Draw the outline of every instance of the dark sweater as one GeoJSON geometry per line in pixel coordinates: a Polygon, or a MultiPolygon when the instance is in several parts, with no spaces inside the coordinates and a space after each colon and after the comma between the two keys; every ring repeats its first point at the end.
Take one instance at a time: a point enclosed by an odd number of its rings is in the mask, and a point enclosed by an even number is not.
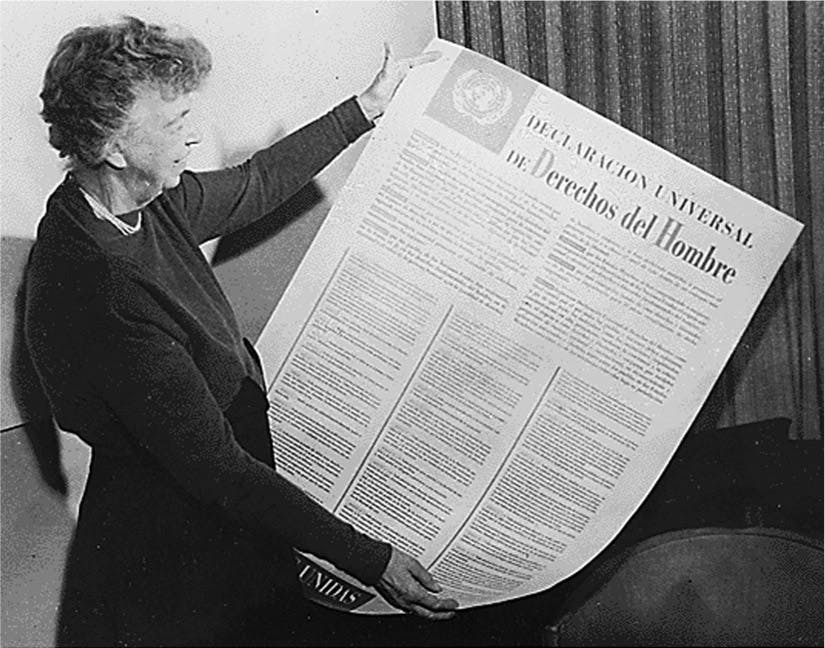
{"type": "Polygon", "coordinates": [[[237,229],[270,212],[298,190],[370,126],[353,98],[235,168],[205,173],[184,172],[178,187],[168,190],[143,209],[143,225],[138,234],[126,238],[95,217],[70,175],[52,194],[40,224],[27,275],[26,338],[59,427],[79,434],[100,455],[146,468],[146,480],[162,474],[187,497],[260,534],[327,559],[365,583],[376,584],[389,558],[390,546],[371,539],[334,517],[275,471],[268,436],[234,429],[226,415],[245,380],[251,381],[265,394],[261,369],[245,344],[231,308],[198,244],[237,229]]]}

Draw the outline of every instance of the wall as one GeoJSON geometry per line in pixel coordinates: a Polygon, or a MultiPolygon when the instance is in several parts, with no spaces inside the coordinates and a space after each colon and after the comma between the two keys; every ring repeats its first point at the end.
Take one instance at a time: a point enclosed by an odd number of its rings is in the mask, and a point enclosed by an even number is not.
{"type": "MultiPolygon", "coordinates": [[[[204,141],[189,162],[194,170],[241,162],[249,153],[292,130],[367,86],[380,66],[384,39],[402,56],[419,53],[435,34],[434,6],[428,2],[324,2],[222,3],[102,2],[88,3],[0,2],[0,108],[3,114],[0,154],[0,258],[2,262],[0,318],[0,431],[2,534],[1,538],[0,645],[51,645],[62,569],[88,467],[89,449],[73,436],[52,431],[43,417],[43,409],[16,354],[20,346],[16,299],[23,267],[48,195],[64,176],[61,162],[47,143],[46,129],[38,117],[42,73],[59,38],[75,26],[126,13],[157,22],[180,24],[203,40],[214,56],[213,74],[198,103],[204,141]],[[51,462],[60,453],[60,466],[51,462]]],[[[365,137],[341,156],[269,222],[206,249],[249,337],[256,338],[364,145],[365,137]]]]}

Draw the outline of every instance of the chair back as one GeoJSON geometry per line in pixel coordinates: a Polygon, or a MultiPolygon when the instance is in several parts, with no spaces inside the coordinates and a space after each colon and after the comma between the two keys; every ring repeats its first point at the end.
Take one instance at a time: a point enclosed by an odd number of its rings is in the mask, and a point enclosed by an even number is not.
{"type": "Polygon", "coordinates": [[[561,617],[543,630],[544,645],[553,646],[812,646],[823,645],[823,544],[800,534],[770,529],[725,529],[705,528],[666,533],[637,544],[620,556],[596,568],[573,593],[561,617]]]}

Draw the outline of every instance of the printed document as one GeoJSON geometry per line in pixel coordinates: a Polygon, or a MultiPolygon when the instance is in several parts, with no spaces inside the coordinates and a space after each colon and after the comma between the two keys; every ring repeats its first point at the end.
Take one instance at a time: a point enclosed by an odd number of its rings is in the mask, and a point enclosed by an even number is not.
{"type": "MultiPolygon", "coordinates": [[[[437,38],[429,47],[444,54],[437,62],[412,70],[378,127],[258,342],[267,373],[273,443],[279,471],[337,516],[415,556],[464,608],[509,600],[549,588],[580,570],[614,538],[651,490],[692,422],[801,229],[800,223],[556,92],[492,60],[437,38]]],[[[300,555],[297,570],[306,590],[326,605],[366,613],[396,612],[373,590],[312,555],[300,555]]]]}

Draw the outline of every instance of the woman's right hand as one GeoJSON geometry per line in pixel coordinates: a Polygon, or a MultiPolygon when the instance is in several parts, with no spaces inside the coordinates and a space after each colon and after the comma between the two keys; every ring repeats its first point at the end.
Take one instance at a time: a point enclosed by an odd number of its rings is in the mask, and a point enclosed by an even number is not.
{"type": "Polygon", "coordinates": [[[380,580],[376,587],[377,591],[392,605],[404,611],[432,620],[443,620],[452,618],[459,603],[453,599],[442,599],[434,595],[440,592],[441,588],[425,568],[414,558],[408,554],[393,547],[390,559],[380,580]]]}

